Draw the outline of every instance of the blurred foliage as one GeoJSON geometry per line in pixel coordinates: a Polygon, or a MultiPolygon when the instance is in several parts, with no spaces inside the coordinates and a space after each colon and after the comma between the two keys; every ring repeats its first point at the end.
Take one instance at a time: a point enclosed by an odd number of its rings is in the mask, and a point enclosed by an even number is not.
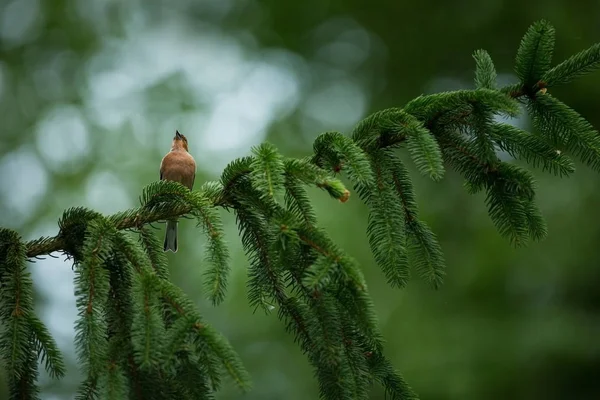
{"type": "MultiPolygon", "coordinates": [[[[599,4],[593,1],[539,0],[527,2],[490,0],[388,2],[331,1],[165,1],[6,0],[0,3],[0,113],[2,121],[0,148],[0,225],[20,230],[26,239],[57,232],[56,221],[65,208],[81,204],[107,213],[134,205],[143,186],[158,178],[158,166],[176,127],[188,136],[199,167],[197,183],[214,177],[231,158],[245,153],[267,136],[288,156],[306,155],[314,138],[324,130],[346,130],[372,110],[401,105],[419,94],[471,86],[474,64],[471,53],[484,47],[495,61],[500,80],[516,81],[512,67],[520,37],[530,23],[545,17],[558,31],[554,60],[559,60],[600,41],[599,4]]],[[[390,289],[371,256],[365,234],[367,209],[356,200],[337,206],[313,192],[319,219],[340,246],[350,252],[363,266],[387,343],[387,354],[423,399],[600,398],[600,385],[593,378],[600,365],[597,243],[600,239],[598,175],[577,163],[577,173],[566,181],[538,173],[540,205],[548,223],[549,235],[544,242],[517,251],[499,236],[486,214],[481,195],[468,196],[458,175],[449,172],[440,183],[431,183],[412,172],[422,216],[437,234],[449,265],[444,285],[436,292],[415,281],[404,290],[390,289]]],[[[255,389],[245,399],[315,399],[317,387],[308,364],[275,317],[256,313],[247,304],[245,259],[231,215],[224,213],[226,234],[232,245],[233,273],[228,298],[216,309],[202,299],[202,258],[191,222],[182,221],[180,252],[169,256],[173,280],[196,299],[206,319],[229,338],[251,373],[255,389]]],[[[36,302],[51,330],[68,333],[59,346],[72,350],[73,311],[72,274],[69,266],[50,259],[31,266],[33,273],[43,277],[36,302]]],[[[552,92],[599,128],[597,93],[600,87],[600,74],[592,74],[552,92]]],[[[79,380],[71,355],[66,379],[46,385],[44,398],[68,399],[79,380]]],[[[235,388],[220,393],[221,400],[239,397],[235,388]]],[[[375,391],[372,399],[383,399],[383,393],[375,391]]]]}

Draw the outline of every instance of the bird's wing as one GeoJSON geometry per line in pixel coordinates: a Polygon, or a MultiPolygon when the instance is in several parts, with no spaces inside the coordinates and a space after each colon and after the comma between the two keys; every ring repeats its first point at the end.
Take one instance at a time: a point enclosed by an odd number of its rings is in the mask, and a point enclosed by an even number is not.
{"type": "Polygon", "coordinates": [[[164,156],[163,159],[161,161],[159,173],[160,175],[160,180],[163,180],[163,176],[164,162],[164,156]]]}
{"type": "Polygon", "coordinates": [[[192,172],[192,177],[190,186],[190,190],[192,190],[195,182],[196,172],[196,167],[197,169],[196,163],[193,157],[190,153],[189,157],[190,157],[192,172]]]}

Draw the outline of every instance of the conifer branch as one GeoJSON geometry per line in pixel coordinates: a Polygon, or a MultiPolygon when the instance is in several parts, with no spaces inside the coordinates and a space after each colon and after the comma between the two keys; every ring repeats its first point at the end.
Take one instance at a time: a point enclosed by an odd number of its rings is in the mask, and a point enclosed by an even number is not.
{"type": "Polygon", "coordinates": [[[86,384],[79,390],[79,396],[83,398],[96,396],[98,379],[104,375],[107,357],[108,338],[104,307],[109,293],[108,273],[103,267],[103,260],[107,258],[112,248],[112,241],[110,237],[115,234],[110,225],[104,220],[99,217],[89,222],[88,233],[83,246],[82,255],[82,263],[75,265],[75,292],[79,318],[75,325],[75,343],[78,359],[86,376],[86,384]]]}
{"type": "Polygon", "coordinates": [[[519,78],[526,86],[530,86],[541,79],[544,74],[549,70],[554,49],[555,35],[555,29],[546,21],[542,20],[532,25],[528,30],[522,40],[516,58],[516,64],[515,69],[519,78]]]}
{"type": "Polygon", "coordinates": [[[496,80],[497,76],[494,64],[489,54],[484,50],[476,50],[473,56],[476,62],[475,85],[477,89],[489,89],[494,90],[497,86],[496,80]]]}
{"type": "Polygon", "coordinates": [[[598,43],[574,55],[546,72],[542,78],[548,87],[551,87],[560,84],[567,83],[578,77],[590,72],[600,67],[600,43],[598,43]]]}
{"type": "Polygon", "coordinates": [[[33,334],[37,358],[43,363],[51,378],[56,379],[62,378],[65,374],[65,365],[62,356],[54,339],[47,328],[37,316],[33,314],[29,314],[27,318],[33,334]]]}
{"type": "Polygon", "coordinates": [[[139,230],[139,239],[142,244],[147,255],[151,266],[157,276],[162,279],[169,279],[169,273],[167,261],[167,258],[164,251],[161,251],[161,244],[153,231],[149,227],[144,227],[139,230]]]}
{"type": "Polygon", "coordinates": [[[500,234],[516,247],[547,236],[547,227],[536,202],[535,181],[528,169],[500,159],[499,150],[562,178],[576,169],[565,153],[600,171],[600,134],[580,115],[548,92],[548,88],[575,78],[600,66],[600,44],[581,52],[552,68],[554,28],[543,20],[526,31],[514,63],[520,82],[498,89],[494,64],[487,51],[475,51],[475,88],[420,96],[405,105],[375,112],[357,124],[350,137],[338,132],[325,132],[314,141],[313,155],[300,159],[287,158],[268,142],[252,149],[249,156],[231,161],[217,182],[206,182],[195,192],[175,182],[159,181],[145,187],[140,198],[141,206],[107,216],[82,208],[67,209],[59,221],[59,234],[23,243],[15,232],[0,228],[0,320],[6,328],[0,334],[0,358],[8,367],[11,396],[35,399],[38,358],[53,378],[65,374],[61,356],[49,332],[33,311],[33,284],[24,262],[60,251],[74,261],[76,298],[79,315],[76,325],[76,351],[85,376],[77,398],[211,398],[226,374],[244,391],[250,388],[250,378],[228,341],[202,319],[194,304],[169,279],[167,260],[148,224],[186,216],[193,217],[205,233],[204,287],[214,306],[224,300],[229,272],[229,255],[218,209],[233,210],[248,262],[248,302],[269,314],[274,308],[315,369],[322,399],[367,399],[370,386],[378,381],[391,399],[417,399],[414,393],[385,356],[382,337],[363,273],[352,256],[338,247],[320,227],[305,187],[318,187],[343,204],[351,198],[346,179],[369,209],[367,233],[374,260],[392,286],[406,286],[412,271],[437,289],[445,274],[445,260],[437,236],[420,217],[410,173],[399,155],[404,147],[419,173],[437,182],[450,167],[462,175],[469,193],[484,191],[488,214],[500,234]],[[523,106],[533,119],[536,131],[531,133],[496,120],[498,116],[515,117],[523,106]],[[124,230],[138,233],[137,242],[124,230]]]}
{"type": "MultiPolygon", "coordinates": [[[[32,322],[39,325],[33,309],[33,284],[30,274],[25,267],[25,247],[16,233],[5,229],[0,229],[0,254],[1,258],[0,271],[0,318],[3,328],[0,332],[0,356],[6,368],[10,392],[16,397],[15,393],[21,393],[26,397],[34,397],[38,391],[35,381],[37,377],[37,358],[36,349],[40,349],[39,342],[43,335],[37,336],[35,331],[40,331],[39,326],[32,326],[32,322]]],[[[49,369],[49,373],[53,373],[53,369],[49,369]]],[[[55,357],[60,358],[58,352],[55,357]]],[[[46,367],[53,367],[50,363],[46,367]]],[[[57,360],[59,365],[63,362],[57,360]]],[[[45,344],[52,346],[49,342],[45,344]]],[[[56,371],[60,375],[60,371],[56,371]]]]}

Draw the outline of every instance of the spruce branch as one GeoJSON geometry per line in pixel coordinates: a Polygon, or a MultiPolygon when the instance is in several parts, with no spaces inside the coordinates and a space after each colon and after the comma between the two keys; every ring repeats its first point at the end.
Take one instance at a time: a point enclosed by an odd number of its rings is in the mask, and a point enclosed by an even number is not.
{"type": "Polygon", "coordinates": [[[397,400],[417,400],[418,397],[404,379],[394,368],[390,361],[381,353],[372,353],[369,358],[369,365],[374,376],[383,386],[390,399],[397,400]]]}
{"type": "Polygon", "coordinates": [[[388,160],[392,175],[393,185],[397,194],[400,199],[404,212],[404,216],[405,228],[408,234],[406,243],[409,264],[413,266],[420,276],[434,288],[440,288],[444,276],[445,263],[443,253],[436,236],[426,224],[418,218],[418,208],[409,173],[403,163],[396,157],[390,154],[388,160]]]}
{"type": "Polygon", "coordinates": [[[160,305],[158,295],[158,289],[159,281],[153,275],[144,271],[135,275],[134,283],[132,289],[132,297],[134,300],[134,305],[131,338],[133,346],[134,359],[141,369],[147,369],[159,366],[163,362],[164,356],[162,345],[162,339],[165,333],[164,322],[160,313],[160,305]]]}
{"type": "Polygon", "coordinates": [[[39,360],[44,364],[46,370],[51,378],[56,379],[62,378],[65,374],[65,365],[62,356],[54,339],[46,327],[38,317],[34,314],[29,314],[27,318],[33,334],[36,352],[39,360]]]}
{"type": "Polygon", "coordinates": [[[532,25],[527,31],[521,42],[520,46],[517,53],[515,70],[521,81],[527,86],[533,86],[536,82],[540,81],[543,76],[550,68],[554,48],[555,36],[555,29],[546,21],[542,20],[532,25]]]}
{"type": "Polygon", "coordinates": [[[326,165],[329,170],[338,173],[344,168],[350,176],[352,181],[364,184],[370,184],[373,180],[373,175],[366,155],[361,148],[356,145],[350,138],[338,132],[327,132],[318,136],[314,142],[313,149],[315,154],[311,162],[323,169],[326,165]]]}
{"type": "Polygon", "coordinates": [[[113,245],[113,240],[116,233],[107,221],[99,217],[89,222],[86,238],[83,247],[81,256],[83,261],[75,266],[75,292],[79,318],[75,325],[75,343],[78,359],[88,383],[78,394],[83,397],[94,396],[97,392],[97,381],[104,375],[107,356],[108,339],[104,308],[108,298],[109,288],[108,274],[103,265],[104,261],[108,257],[113,245]]]}
{"type": "MultiPolygon", "coordinates": [[[[160,292],[167,301],[177,312],[180,316],[184,317],[188,327],[194,334],[194,340],[196,345],[201,346],[201,348],[208,347],[204,352],[209,351],[203,356],[216,358],[221,363],[223,368],[240,388],[245,391],[251,388],[249,377],[238,356],[225,338],[214,330],[211,326],[204,323],[196,311],[194,306],[179,289],[171,283],[163,280],[159,285],[160,292]],[[192,323],[191,327],[188,322],[192,323]]],[[[213,387],[218,387],[218,378],[213,381],[213,387]]]]}
{"type": "Polygon", "coordinates": [[[153,231],[145,226],[139,230],[139,241],[141,242],[148,257],[152,268],[157,276],[162,279],[169,279],[169,273],[167,259],[165,252],[161,250],[161,244],[153,231]]]}
{"type": "Polygon", "coordinates": [[[376,184],[375,188],[363,187],[358,187],[358,192],[368,205],[370,210],[368,220],[367,234],[371,248],[377,263],[382,269],[389,283],[393,286],[405,287],[410,277],[410,271],[408,267],[408,258],[406,248],[404,213],[394,188],[393,176],[386,167],[383,155],[376,154],[372,160],[372,164],[376,175],[376,184]]]}
{"type": "Polygon", "coordinates": [[[549,87],[567,83],[578,77],[586,74],[600,67],[600,42],[572,56],[549,70],[543,75],[542,80],[549,87]]]}
{"type": "Polygon", "coordinates": [[[210,266],[204,274],[205,280],[205,287],[207,290],[208,296],[214,305],[220,304],[224,299],[227,286],[227,281],[230,269],[229,264],[229,254],[223,231],[221,220],[209,197],[200,192],[192,195],[192,201],[195,205],[195,211],[193,214],[197,217],[198,223],[203,229],[206,235],[206,255],[205,259],[210,266]]]}
{"type": "Polygon", "coordinates": [[[583,162],[596,171],[600,171],[600,135],[596,129],[577,112],[550,94],[549,93],[543,94],[539,93],[536,98],[528,103],[536,127],[542,132],[546,134],[549,141],[560,149],[569,151],[583,162]]]}
{"type": "Polygon", "coordinates": [[[560,177],[567,176],[576,171],[574,163],[559,150],[553,147],[551,144],[538,134],[532,134],[511,125],[500,123],[491,125],[492,129],[490,133],[493,140],[500,149],[509,153],[512,157],[522,159],[535,168],[541,166],[543,171],[549,171],[560,177]]]}
{"type": "Polygon", "coordinates": [[[76,349],[84,377],[77,398],[211,399],[227,374],[242,390],[250,390],[250,377],[228,341],[204,321],[193,303],[169,279],[167,260],[149,224],[179,217],[193,217],[205,233],[204,289],[214,306],[225,299],[229,269],[229,255],[218,209],[233,210],[248,263],[248,302],[268,313],[275,310],[314,368],[322,399],[367,399],[370,386],[378,381],[391,399],[417,399],[414,393],[385,356],[382,337],[366,282],[358,263],[320,228],[306,187],[318,187],[343,204],[351,199],[346,178],[369,209],[367,235],[374,259],[392,286],[406,286],[412,271],[437,289],[445,273],[444,255],[435,233],[420,217],[412,180],[399,154],[405,148],[419,173],[437,182],[450,167],[462,175],[469,193],[484,191],[488,213],[498,232],[516,247],[547,236],[547,226],[537,205],[534,176],[524,167],[500,159],[499,150],[560,177],[571,175],[575,168],[567,153],[600,171],[600,137],[594,128],[578,113],[547,92],[548,87],[569,81],[600,66],[598,44],[551,68],[555,29],[543,20],[529,28],[518,49],[515,66],[520,82],[498,89],[492,57],[482,49],[475,52],[475,88],[420,96],[404,105],[375,112],[357,124],[350,137],[338,132],[325,132],[315,139],[312,155],[299,159],[284,157],[274,145],[267,143],[252,148],[248,156],[231,161],[217,182],[207,182],[194,192],[175,182],[156,181],[145,187],[140,197],[141,206],[106,216],[84,208],[67,209],[59,221],[59,234],[23,243],[15,232],[0,228],[0,319],[5,327],[0,334],[0,358],[8,366],[11,397],[37,398],[37,363],[40,359],[52,378],[64,375],[64,362],[51,336],[33,310],[33,284],[24,262],[59,251],[74,260],[77,308],[76,349]],[[497,121],[497,116],[515,117],[525,104],[537,130],[532,133],[497,121]],[[138,232],[137,242],[124,230],[138,232]]]}
{"type": "Polygon", "coordinates": [[[176,383],[180,391],[185,399],[204,400],[213,400],[214,398],[212,391],[207,381],[206,376],[205,368],[197,362],[195,358],[188,353],[184,352],[181,352],[178,364],[176,367],[177,374],[176,372],[177,379],[176,383]]]}
{"type": "Polygon", "coordinates": [[[118,400],[127,398],[129,392],[128,383],[124,372],[120,366],[113,363],[108,368],[107,374],[103,375],[99,383],[100,392],[105,393],[105,399],[110,400],[118,400]]]}
{"type": "Polygon", "coordinates": [[[474,52],[473,57],[476,62],[475,83],[477,89],[489,89],[494,90],[497,86],[496,82],[497,76],[496,70],[492,60],[489,54],[484,50],[481,49],[474,52]]]}
{"type": "Polygon", "coordinates": [[[281,192],[284,180],[283,176],[284,172],[284,167],[283,158],[272,144],[265,143],[252,149],[253,156],[253,160],[250,165],[251,173],[251,178],[253,186],[265,197],[272,198],[281,192]]]}
{"type": "Polygon", "coordinates": [[[508,96],[501,91],[480,88],[475,90],[460,90],[420,96],[409,102],[405,105],[404,110],[424,123],[424,126],[430,129],[438,125],[442,125],[446,127],[450,127],[463,123],[465,118],[471,114],[474,105],[480,105],[485,107],[498,115],[509,117],[516,117],[520,112],[518,103],[514,100],[513,96],[508,96]]]}
{"type": "MultiPolygon", "coordinates": [[[[40,350],[39,341],[41,335],[36,337],[36,326],[32,326],[30,322],[37,322],[33,308],[33,283],[30,275],[25,266],[25,247],[17,233],[6,229],[0,229],[0,253],[2,257],[0,267],[0,320],[4,328],[0,331],[0,356],[6,366],[9,389],[12,397],[17,399],[17,394],[21,393],[27,398],[37,398],[38,389],[36,381],[37,377],[37,350],[40,350]]],[[[50,374],[54,371],[49,369],[50,374]]],[[[51,363],[46,366],[51,367],[51,363]]]]}
{"type": "Polygon", "coordinates": [[[310,226],[316,224],[316,217],[306,190],[302,185],[302,182],[291,173],[287,167],[286,169],[285,184],[285,207],[295,216],[297,220],[302,221],[305,225],[310,226]]]}

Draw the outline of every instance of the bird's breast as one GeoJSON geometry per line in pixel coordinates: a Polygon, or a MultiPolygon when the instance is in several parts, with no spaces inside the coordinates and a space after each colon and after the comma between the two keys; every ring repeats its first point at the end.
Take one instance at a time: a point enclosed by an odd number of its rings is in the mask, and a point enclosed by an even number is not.
{"type": "Polygon", "coordinates": [[[172,151],[163,158],[161,165],[161,175],[163,180],[176,181],[191,189],[193,185],[196,169],[196,165],[194,159],[189,153],[176,152],[172,151]]]}

